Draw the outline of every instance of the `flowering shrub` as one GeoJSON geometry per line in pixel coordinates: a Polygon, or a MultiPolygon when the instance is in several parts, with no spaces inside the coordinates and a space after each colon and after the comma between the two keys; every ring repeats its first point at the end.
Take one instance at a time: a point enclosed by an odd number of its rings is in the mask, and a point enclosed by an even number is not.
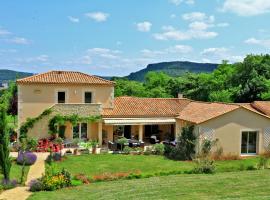
{"type": "Polygon", "coordinates": [[[2,188],[2,189],[7,190],[7,189],[11,189],[17,186],[17,180],[13,179],[15,180],[9,180],[3,179],[1,184],[2,188]]]}
{"type": "Polygon", "coordinates": [[[24,161],[25,163],[25,165],[31,165],[35,163],[37,159],[37,157],[34,153],[30,152],[19,152],[18,158],[17,159],[17,163],[23,165],[24,161]]]}
{"type": "Polygon", "coordinates": [[[30,190],[31,192],[42,191],[43,189],[43,182],[42,184],[41,180],[37,179],[35,180],[31,180],[31,182],[29,184],[30,190]]]}
{"type": "Polygon", "coordinates": [[[64,169],[62,171],[54,174],[50,173],[47,173],[41,177],[41,178],[31,182],[30,185],[30,191],[39,191],[43,190],[48,191],[53,191],[62,188],[66,187],[71,186],[71,176],[69,172],[64,169]]]}

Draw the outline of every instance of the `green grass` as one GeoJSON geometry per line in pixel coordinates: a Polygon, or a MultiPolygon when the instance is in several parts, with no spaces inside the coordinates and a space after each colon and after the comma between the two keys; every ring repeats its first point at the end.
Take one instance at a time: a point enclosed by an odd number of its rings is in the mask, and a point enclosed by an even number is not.
{"type": "Polygon", "coordinates": [[[197,199],[205,200],[212,199],[243,199],[247,200],[256,199],[270,199],[269,187],[270,183],[270,170],[259,170],[257,171],[245,171],[237,172],[219,173],[212,175],[201,175],[195,174],[189,175],[185,174],[181,175],[175,175],[159,177],[154,177],[145,179],[123,180],[108,182],[101,182],[80,186],[73,188],[68,188],[52,192],[41,192],[35,193],[27,200],[45,200],[49,199],[60,200],[64,199],[69,200],[79,199],[86,200],[95,199],[99,200],[104,199],[152,199],[182,199],[186,200],[197,199]]]}
{"type": "MultiPolygon", "coordinates": [[[[179,171],[183,172],[192,170],[195,165],[193,162],[181,161],[175,161],[169,160],[161,156],[129,155],[122,155],[105,154],[101,155],[90,155],[72,156],[68,156],[67,159],[61,162],[57,162],[53,165],[55,170],[60,170],[63,168],[67,169],[73,175],[80,173],[83,173],[89,176],[97,175],[102,174],[108,172],[112,173],[117,172],[130,172],[134,171],[139,170],[144,174],[152,174],[162,172],[179,171]]],[[[217,172],[221,172],[238,171],[245,169],[250,166],[255,166],[258,161],[258,158],[250,158],[246,159],[231,161],[217,161],[216,164],[217,168],[217,172]]]]}
{"type": "MultiPolygon", "coordinates": [[[[19,182],[20,181],[21,173],[22,166],[15,163],[17,162],[13,161],[12,164],[10,175],[10,179],[12,180],[15,179],[19,182]]],[[[27,175],[30,167],[28,166],[26,166],[25,169],[26,171],[24,180],[26,180],[27,175]]],[[[0,180],[4,179],[3,178],[3,176],[1,173],[0,175],[0,180]]]]}

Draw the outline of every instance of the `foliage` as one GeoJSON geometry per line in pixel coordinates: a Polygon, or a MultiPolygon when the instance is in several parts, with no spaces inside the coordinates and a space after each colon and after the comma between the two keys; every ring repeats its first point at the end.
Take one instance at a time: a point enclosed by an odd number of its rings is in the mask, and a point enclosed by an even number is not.
{"type": "Polygon", "coordinates": [[[243,62],[230,64],[226,61],[219,65],[215,70],[210,73],[185,73],[180,76],[171,77],[163,72],[157,72],[153,69],[145,75],[145,81],[143,82],[130,81],[127,79],[118,78],[113,80],[116,82],[115,91],[116,96],[123,96],[154,97],[177,97],[177,93],[181,93],[186,97],[195,100],[215,102],[213,101],[226,102],[251,102],[257,100],[270,100],[270,55],[266,54],[267,55],[247,55],[243,62]]]}
{"type": "Polygon", "coordinates": [[[77,173],[74,177],[75,180],[79,180],[83,182],[81,183],[87,184],[91,183],[90,182],[89,178],[84,174],[80,173],[78,175],[77,173]]]}
{"type": "Polygon", "coordinates": [[[34,153],[30,152],[19,152],[17,159],[17,164],[24,165],[22,164],[28,165],[32,165],[36,162],[37,158],[37,157],[34,153]]]}
{"type": "Polygon", "coordinates": [[[131,147],[127,146],[126,145],[123,149],[123,153],[126,154],[130,154],[133,150],[131,147]]]}
{"type": "Polygon", "coordinates": [[[153,147],[153,152],[152,150],[153,154],[158,155],[163,155],[164,153],[164,145],[162,144],[154,144],[153,147]]]}
{"type": "Polygon", "coordinates": [[[7,128],[6,117],[6,108],[4,105],[0,105],[0,162],[1,172],[3,173],[4,177],[5,180],[9,181],[10,177],[11,161],[10,157],[9,156],[9,136],[7,128]]]}
{"type": "Polygon", "coordinates": [[[58,114],[57,114],[49,120],[49,125],[48,123],[49,131],[51,134],[55,134],[58,133],[58,127],[62,125],[65,125],[66,122],[70,122],[73,126],[77,125],[80,122],[94,122],[100,119],[100,116],[96,116],[82,117],[76,114],[70,115],[66,115],[66,116],[58,114]]]}
{"type": "Polygon", "coordinates": [[[197,159],[195,160],[196,164],[196,165],[193,170],[193,173],[199,174],[203,173],[204,174],[211,174],[215,173],[215,168],[214,161],[209,159],[197,159]]]}
{"type": "Polygon", "coordinates": [[[176,147],[173,147],[169,145],[166,145],[166,147],[164,150],[164,155],[170,159],[177,160],[192,160],[195,154],[195,149],[197,137],[195,135],[193,129],[194,131],[194,126],[186,126],[182,128],[182,130],[181,135],[178,137],[176,147]]]}
{"type": "Polygon", "coordinates": [[[71,186],[71,176],[69,172],[64,169],[63,168],[61,172],[53,173],[48,173],[48,172],[39,179],[38,179],[35,181],[31,182],[30,187],[30,191],[42,191],[40,190],[53,191],[62,188],[66,187],[71,186]]]}
{"type": "Polygon", "coordinates": [[[31,180],[29,184],[30,189],[29,189],[31,192],[35,192],[44,190],[43,187],[44,189],[42,181],[39,179],[34,179],[36,180],[31,180]]]}
{"type": "Polygon", "coordinates": [[[5,190],[10,189],[11,189],[17,186],[17,184],[18,184],[16,179],[12,180],[3,179],[1,184],[3,189],[5,190]]]}
{"type": "Polygon", "coordinates": [[[19,129],[20,135],[20,140],[22,140],[22,139],[27,137],[27,133],[29,129],[33,128],[34,124],[38,121],[42,119],[42,118],[51,114],[52,112],[52,110],[51,109],[47,109],[45,110],[38,116],[34,118],[28,118],[27,117],[26,122],[23,123],[19,129]]]}
{"type": "Polygon", "coordinates": [[[264,155],[260,155],[259,160],[257,166],[258,169],[265,169],[269,167],[269,160],[270,158],[269,157],[264,155]]]}
{"type": "Polygon", "coordinates": [[[121,152],[123,150],[123,146],[128,143],[128,139],[124,137],[120,138],[116,141],[121,145],[121,152]]]}

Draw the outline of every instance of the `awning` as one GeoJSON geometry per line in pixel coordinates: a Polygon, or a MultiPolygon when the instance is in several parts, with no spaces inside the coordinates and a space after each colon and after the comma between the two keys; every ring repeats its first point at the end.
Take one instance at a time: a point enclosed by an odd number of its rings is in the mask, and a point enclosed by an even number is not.
{"type": "Polygon", "coordinates": [[[120,118],[116,119],[104,119],[104,123],[110,125],[143,125],[160,124],[173,124],[177,121],[173,118],[138,118],[134,119],[128,118],[130,119],[124,118],[120,118]]]}

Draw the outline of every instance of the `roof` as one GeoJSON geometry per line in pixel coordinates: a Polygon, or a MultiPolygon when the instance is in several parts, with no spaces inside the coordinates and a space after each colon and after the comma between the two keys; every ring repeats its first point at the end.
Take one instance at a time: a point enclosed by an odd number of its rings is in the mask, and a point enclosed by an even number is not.
{"type": "Polygon", "coordinates": [[[239,108],[240,106],[236,104],[215,103],[200,102],[192,101],[180,112],[178,117],[176,118],[186,121],[198,124],[211,119],[227,113],[239,108]]]}
{"type": "Polygon", "coordinates": [[[251,106],[260,112],[264,113],[266,115],[270,116],[270,101],[256,101],[252,103],[251,102],[251,106]]]}
{"type": "Polygon", "coordinates": [[[103,117],[108,118],[114,118],[119,117],[117,118],[142,117],[176,117],[178,112],[185,108],[185,107],[191,100],[186,99],[182,98],[183,99],[177,98],[149,98],[129,97],[117,97],[114,101],[114,108],[112,109],[104,109],[102,115],[103,117]]]}
{"type": "Polygon", "coordinates": [[[112,81],[106,80],[96,76],[90,75],[84,73],[72,71],[52,71],[44,73],[43,73],[24,78],[16,80],[18,84],[89,84],[108,85],[112,85],[115,83],[112,81]]]}

